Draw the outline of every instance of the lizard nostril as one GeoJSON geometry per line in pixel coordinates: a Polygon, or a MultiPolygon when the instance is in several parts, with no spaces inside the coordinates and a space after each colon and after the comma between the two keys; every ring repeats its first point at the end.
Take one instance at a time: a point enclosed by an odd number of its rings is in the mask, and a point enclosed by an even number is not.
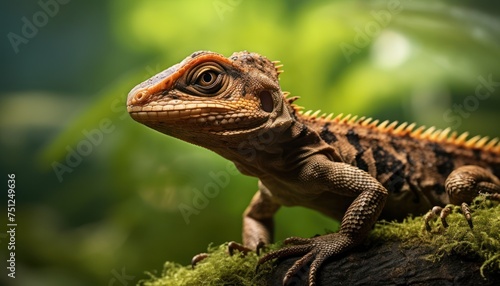
{"type": "Polygon", "coordinates": [[[136,102],[140,102],[144,100],[145,96],[145,93],[144,92],[140,92],[136,94],[135,97],[134,96],[136,102]]]}

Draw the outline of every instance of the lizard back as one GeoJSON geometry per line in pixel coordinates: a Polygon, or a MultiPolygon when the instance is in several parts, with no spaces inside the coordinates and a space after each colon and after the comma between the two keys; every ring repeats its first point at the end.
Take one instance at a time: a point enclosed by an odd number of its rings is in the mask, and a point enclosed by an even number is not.
{"type": "Polygon", "coordinates": [[[412,213],[417,214],[425,212],[434,205],[449,204],[448,196],[445,192],[445,180],[452,171],[458,167],[466,165],[475,165],[490,170],[495,176],[500,176],[500,149],[497,144],[497,138],[491,140],[487,137],[476,136],[467,140],[468,132],[458,136],[456,132],[450,133],[450,129],[437,130],[433,127],[427,129],[423,127],[415,128],[416,124],[411,124],[385,121],[380,123],[369,118],[359,118],[341,114],[336,117],[316,114],[297,112],[296,117],[318,133],[322,139],[333,147],[342,158],[342,161],[368,172],[386,187],[389,193],[388,201],[382,214],[382,218],[401,219],[405,217],[398,208],[402,206],[408,207],[412,213]]]}

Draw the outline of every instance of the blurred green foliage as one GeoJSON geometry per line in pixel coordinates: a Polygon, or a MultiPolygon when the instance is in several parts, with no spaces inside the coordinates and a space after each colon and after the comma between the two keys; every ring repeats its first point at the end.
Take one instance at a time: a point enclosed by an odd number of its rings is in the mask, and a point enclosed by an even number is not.
{"type": "MultiPolygon", "coordinates": [[[[256,179],[231,174],[229,183],[187,222],[178,209],[182,204],[194,206],[197,192],[214,182],[213,173],[228,172],[229,164],[214,154],[152,131],[132,121],[126,113],[124,103],[128,91],[139,82],[180,61],[194,51],[205,49],[229,55],[234,51],[247,50],[260,53],[285,65],[281,80],[283,89],[301,97],[297,104],[327,112],[361,114],[385,120],[414,121],[428,126],[447,127],[482,135],[498,136],[500,69],[500,23],[498,5],[488,1],[285,1],[216,0],[212,1],[69,1],[44,0],[2,3],[3,35],[0,116],[2,158],[0,164],[3,174],[16,173],[16,219],[18,223],[16,242],[17,279],[0,276],[0,282],[12,285],[127,285],[147,276],[142,271],[160,269],[165,260],[187,264],[193,255],[206,250],[208,244],[240,239],[241,215],[256,189],[256,179]],[[54,168],[58,163],[70,168],[58,175],[54,168]],[[479,86],[489,96],[481,98],[476,93],[479,86]],[[28,21],[34,25],[36,32],[25,27],[28,21]],[[85,153],[80,159],[73,152],[85,153]]],[[[276,218],[278,240],[292,235],[309,236],[337,227],[336,223],[314,212],[300,208],[281,209],[276,218]]],[[[1,231],[1,253],[7,255],[5,231],[1,231]]]]}

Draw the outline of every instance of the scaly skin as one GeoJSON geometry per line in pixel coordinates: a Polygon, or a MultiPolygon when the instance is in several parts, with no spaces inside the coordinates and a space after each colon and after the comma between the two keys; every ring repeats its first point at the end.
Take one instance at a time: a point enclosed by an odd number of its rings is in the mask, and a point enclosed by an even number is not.
{"type": "MultiPolygon", "coordinates": [[[[273,216],[280,206],[305,206],[341,221],[340,232],[307,239],[291,237],[285,241],[289,246],[267,254],[260,259],[259,264],[272,259],[294,255],[303,255],[284,277],[284,285],[304,266],[311,262],[308,280],[309,285],[315,285],[315,275],[324,260],[344,252],[363,242],[378,218],[401,219],[410,214],[423,214],[434,206],[468,203],[480,192],[492,193],[499,198],[500,188],[500,147],[497,140],[477,137],[465,141],[466,135],[448,134],[450,130],[416,129],[414,124],[379,123],[370,119],[345,116],[334,117],[300,112],[298,107],[293,104],[294,98],[281,90],[278,80],[280,66],[255,53],[239,52],[227,58],[212,52],[201,51],[193,54],[181,62],[138,85],[128,95],[127,108],[133,119],[160,132],[209,149],[232,161],[243,174],[259,178],[258,190],[244,214],[243,225],[243,243],[246,249],[255,249],[273,240],[273,216]]],[[[435,207],[427,216],[427,221],[443,210],[435,207]]]]}

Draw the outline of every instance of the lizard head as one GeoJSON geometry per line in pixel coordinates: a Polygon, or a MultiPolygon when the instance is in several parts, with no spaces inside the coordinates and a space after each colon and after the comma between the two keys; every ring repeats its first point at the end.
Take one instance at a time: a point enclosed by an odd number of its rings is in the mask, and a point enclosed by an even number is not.
{"type": "Polygon", "coordinates": [[[242,52],[235,53],[228,58],[216,53],[204,51],[194,53],[179,63],[165,70],[136,86],[130,91],[127,101],[127,109],[133,119],[158,131],[207,148],[214,147],[206,145],[237,143],[237,136],[251,136],[262,130],[267,130],[289,124],[291,111],[280,88],[278,80],[279,66],[256,53],[242,52]]]}

